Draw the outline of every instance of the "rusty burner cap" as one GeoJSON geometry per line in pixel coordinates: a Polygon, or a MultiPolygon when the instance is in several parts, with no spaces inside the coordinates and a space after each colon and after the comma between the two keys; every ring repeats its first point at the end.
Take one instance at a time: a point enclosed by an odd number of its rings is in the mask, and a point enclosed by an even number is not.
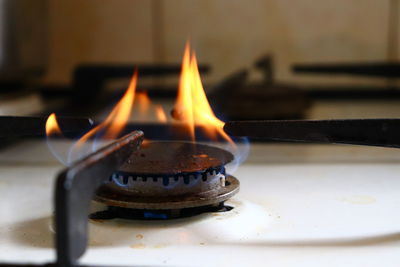
{"type": "Polygon", "coordinates": [[[127,162],[118,172],[131,173],[140,176],[168,176],[180,174],[202,172],[220,167],[225,165],[233,160],[233,155],[228,151],[215,147],[185,142],[147,142],[149,143],[144,143],[138,151],[134,152],[127,162]]]}
{"type": "Polygon", "coordinates": [[[182,142],[149,142],[142,145],[138,151],[134,152],[125,164],[110,177],[110,182],[100,187],[96,193],[95,200],[103,203],[115,210],[114,208],[140,210],[169,210],[179,218],[180,211],[189,209],[204,210],[204,207],[220,207],[223,202],[238,192],[239,188],[239,181],[232,176],[225,174],[225,165],[233,160],[233,155],[229,152],[219,148],[201,144],[182,142]]]}

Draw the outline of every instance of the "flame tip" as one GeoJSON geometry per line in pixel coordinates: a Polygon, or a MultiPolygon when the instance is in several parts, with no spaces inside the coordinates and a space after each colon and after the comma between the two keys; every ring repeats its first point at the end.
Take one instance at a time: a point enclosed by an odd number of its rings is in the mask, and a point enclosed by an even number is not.
{"type": "Polygon", "coordinates": [[[53,111],[48,117],[46,121],[45,128],[46,136],[48,137],[52,135],[61,135],[62,133],[60,128],[58,124],[56,115],[53,111]]]}
{"type": "Polygon", "coordinates": [[[182,70],[179,85],[178,96],[174,108],[171,112],[172,118],[183,121],[186,125],[193,140],[195,140],[195,125],[202,125],[206,130],[206,134],[212,139],[216,140],[219,135],[233,145],[234,144],[231,138],[223,131],[224,122],[216,117],[209,103],[203,87],[200,75],[195,51],[190,49],[190,43],[187,41],[182,61],[182,70]]]}

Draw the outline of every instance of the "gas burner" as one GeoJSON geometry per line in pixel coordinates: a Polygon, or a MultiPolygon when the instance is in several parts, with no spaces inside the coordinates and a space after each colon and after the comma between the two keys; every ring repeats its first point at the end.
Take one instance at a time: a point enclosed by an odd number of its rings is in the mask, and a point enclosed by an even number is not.
{"type": "MultiPolygon", "coordinates": [[[[224,211],[229,209],[222,204],[239,191],[239,181],[234,177],[225,173],[225,165],[233,160],[233,155],[229,152],[222,149],[205,145],[185,142],[150,142],[142,145],[141,149],[134,152],[123,166],[110,177],[110,182],[100,187],[96,193],[95,200],[108,206],[109,215],[99,217],[123,217],[138,218],[161,219],[183,217],[210,211],[224,211]]],[[[99,213],[91,217],[98,217],[99,213]]]]}

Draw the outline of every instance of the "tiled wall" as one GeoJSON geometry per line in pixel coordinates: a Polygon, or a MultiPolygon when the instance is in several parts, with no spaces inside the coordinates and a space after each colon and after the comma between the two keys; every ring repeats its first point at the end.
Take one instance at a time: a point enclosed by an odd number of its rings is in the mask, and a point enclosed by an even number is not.
{"type": "MultiPolygon", "coordinates": [[[[329,1],[301,0],[295,1],[283,0],[114,0],[51,0],[50,54],[48,82],[68,82],[71,71],[76,64],[82,62],[179,62],[185,41],[189,36],[198,54],[199,61],[211,63],[213,70],[212,80],[217,80],[225,75],[242,67],[251,65],[257,57],[269,52],[275,56],[277,78],[281,80],[296,81],[326,81],[326,78],[310,78],[292,74],[289,67],[295,62],[307,62],[385,60],[388,56],[388,20],[391,0],[359,0],[353,1],[343,0],[329,1]]],[[[327,80],[331,82],[361,82],[365,80],[344,77],[327,80]]]]}

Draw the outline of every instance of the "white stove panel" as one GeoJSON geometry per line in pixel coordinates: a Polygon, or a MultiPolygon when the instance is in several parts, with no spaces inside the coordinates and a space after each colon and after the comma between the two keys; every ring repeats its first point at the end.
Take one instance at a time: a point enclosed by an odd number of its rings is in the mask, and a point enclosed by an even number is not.
{"type": "MultiPolygon", "coordinates": [[[[400,166],[396,157],[396,150],[340,146],[317,146],[264,145],[253,147],[253,153],[247,162],[239,168],[235,175],[241,182],[241,192],[226,204],[235,207],[232,211],[206,214],[190,218],[167,221],[130,221],[126,220],[90,221],[90,235],[89,248],[80,262],[88,264],[129,266],[133,265],[160,266],[339,266],[397,266],[400,261],[400,197],[400,166]],[[286,152],[291,153],[284,161],[278,161],[286,152]],[[368,154],[381,160],[373,163],[368,154]],[[328,154],[337,159],[329,163],[328,154]],[[362,154],[361,160],[356,157],[351,161],[352,156],[362,154]]],[[[12,162],[6,154],[17,149],[13,148],[0,156],[0,262],[21,262],[42,263],[54,261],[52,214],[53,185],[56,174],[62,167],[50,158],[43,157],[35,162],[12,162]]],[[[46,148],[30,147],[34,152],[46,148]]]]}

